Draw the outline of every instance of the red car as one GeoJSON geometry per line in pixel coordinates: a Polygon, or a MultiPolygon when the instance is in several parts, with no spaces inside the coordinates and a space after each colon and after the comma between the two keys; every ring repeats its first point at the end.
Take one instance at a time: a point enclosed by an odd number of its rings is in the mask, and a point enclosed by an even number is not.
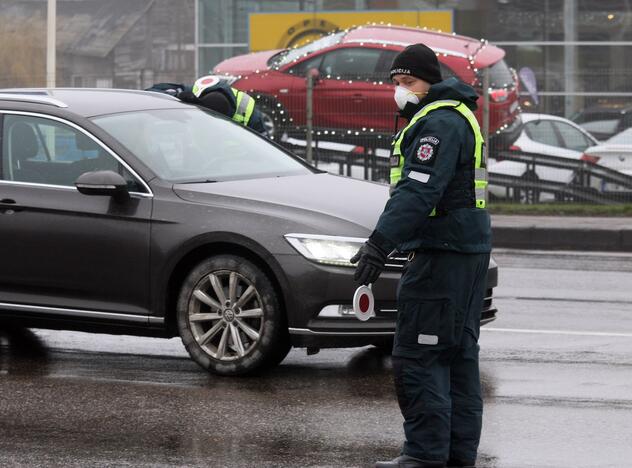
{"type": "MultiPolygon", "coordinates": [[[[212,72],[226,75],[230,85],[255,95],[264,116],[264,122],[272,135],[278,135],[283,131],[301,130],[306,122],[306,72],[312,69],[318,70],[313,93],[313,125],[321,134],[325,133],[329,139],[362,139],[372,135],[389,140],[386,136],[393,132],[396,107],[393,97],[394,87],[390,82],[388,73],[394,56],[411,43],[425,43],[437,53],[444,78],[454,76],[476,88],[482,95],[483,68],[490,67],[490,134],[510,143],[518,136],[520,128],[518,85],[517,76],[504,61],[504,50],[484,42],[463,36],[405,27],[365,26],[330,34],[304,46],[293,49],[270,50],[234,57],[218,64],[212,72]]],[[[476,113],[482,123],[482,106],[476,113]]]]}

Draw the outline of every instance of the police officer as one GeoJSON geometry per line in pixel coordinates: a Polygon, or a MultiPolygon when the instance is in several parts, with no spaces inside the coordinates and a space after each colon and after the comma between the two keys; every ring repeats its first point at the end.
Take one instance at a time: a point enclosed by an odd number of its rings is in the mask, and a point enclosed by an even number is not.
{"type": "Polygon", "coordinates": [[[478,362],[480,314],[483,302],[491,247],[491,228],[485,200],[484,143],[475,115],[477,95],[473,88],[454,78],[442,80],[435,52],[421,43],[408,47],[396,56],[389,73],[396,87],[395,100],[408,125],[395,136],[391,161],[391,195],[373,233],[351,261],[357,264],[355,279],[362,284],[370,284],[377,280],[384,266],[388,253],[395,249],[409,253],[409,259],[401,279],[398,292],[398,314],[392,361],[396,393],[404,421],[405,442],[400,457],[388,462],[377,462],[376,468],[396,467],[405,468],[474,467],[481,432],[482,404],[478,362]]]}
{"type": "Polygon", "coordinates": [[[202,106],[220,113],[243,125],[263,134],[267,134],[260,113],[256,108],[255,99],[246,93],[228,85],[218,76],[209,75],[199,78],[192,87],[174,83],[161,83],[155,84],[146,90],[161,92],[172,95],[185,102],[202,106]]]}

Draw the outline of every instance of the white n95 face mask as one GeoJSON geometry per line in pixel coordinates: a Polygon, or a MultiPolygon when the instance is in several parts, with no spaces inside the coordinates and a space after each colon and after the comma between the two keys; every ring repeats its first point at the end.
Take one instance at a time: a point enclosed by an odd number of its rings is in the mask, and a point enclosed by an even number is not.
{"type": "Polygon", "coordinates": [[[415,105],[420,103],[419,97],[413,92],[408,89],[401,86],[397,86],[395,90],[394,97],[396,103],[399,109],[403,110],[408,102],[409,102],[415,105]]]}

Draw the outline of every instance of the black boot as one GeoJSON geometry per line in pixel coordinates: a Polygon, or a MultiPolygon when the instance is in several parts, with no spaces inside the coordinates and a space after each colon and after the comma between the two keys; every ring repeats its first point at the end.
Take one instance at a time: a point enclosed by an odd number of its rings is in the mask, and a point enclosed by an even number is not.
{"type": "Polygon", "coordinates": [[[405,455],[401,455],[393,460],[387,461],[378,462],[375,464],[375,468],[444,468],[446,463],[442,462],[423,460],[405,455]]]}
{"type": "Polygon", "coordinates": [[[473,461],[467,461],[458,459],[454,459],[452,458],[448,460],[447,465],[448,468],[476,468],[475,466],[475,462],[473,461]]]}

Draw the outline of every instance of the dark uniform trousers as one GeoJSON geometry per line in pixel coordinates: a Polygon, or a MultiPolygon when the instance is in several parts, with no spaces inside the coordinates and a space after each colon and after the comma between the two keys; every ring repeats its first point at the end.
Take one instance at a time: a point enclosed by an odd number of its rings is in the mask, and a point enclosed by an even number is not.
{"type": "Polygon", "coordinates": [[[482,401],[478,363],[480,316],[485,294],[490,253],[467,254],[450,251],[428,250],[418,251],[403,273],[398,292],[398,318],[393,353],[393,370],[398,401],[403,415],[406,440],[403,449],[404,454],[424,460],[446,461],[448,458],[475,461],[480,437],[482,421],[482,401]]]}

